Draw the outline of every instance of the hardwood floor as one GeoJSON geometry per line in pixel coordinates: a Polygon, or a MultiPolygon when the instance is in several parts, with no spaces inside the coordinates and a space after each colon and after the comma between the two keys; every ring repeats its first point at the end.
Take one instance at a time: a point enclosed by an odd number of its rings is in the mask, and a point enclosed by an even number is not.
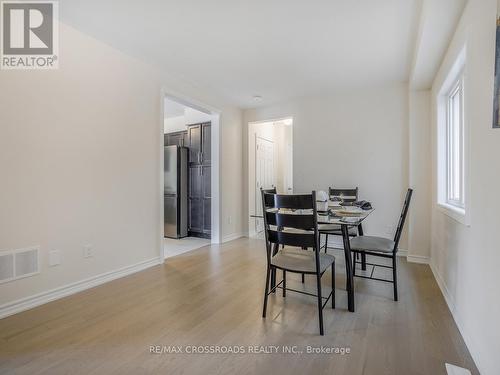
{"type": "MultiPolygon", "coordinates": [[[[392,301],[392,285],[356,278],[356,313],[348,312],[341,252],[335,252],[337,259],[337,309],[325,308],[325,337],[319,337],[316,302],[314,298],[289,292],[284,300],[279,292],[269,298],[268,318],[261,319],[265,274],[265,252],[262,240],[241,239],[218,246],[209,246],[169,259],[167,263],[16,315],[0,320],[0,374],[230,374],[356,374],[433,375],[446,374],[445,362],[470,369],[473,374],[478,373],[428,266],[408,263],[401,258],[399,270],[400,302],[392,301]],[[151,354],[151,345],[170,346],[223,346],[243,346],[247,354],[151,354]],[[248,353],[248,346],[296,346],[303,354],[256,354],[248,353]],[[306,354],[306,345],[349,348],[350,354],[306,354]]],[[[301,288],[300,275],[288,275],[288,287],[301,288]]],[[[315,280],[306,278],[305,288],[315,292],[315,280]]],[[[330,284],[329,273],[322,278],[326,294],[330,284]]]]}

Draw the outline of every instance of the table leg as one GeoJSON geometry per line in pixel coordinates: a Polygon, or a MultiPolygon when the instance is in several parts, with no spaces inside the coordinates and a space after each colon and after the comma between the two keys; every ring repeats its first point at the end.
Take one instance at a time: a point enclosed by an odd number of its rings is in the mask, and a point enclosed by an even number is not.
{"type": "Polygon", "coordinates": [[[354,288],[353,265],[350,247],[349,232],[348,225],[342,223],[341,227],[344,247],[345,256],[346,274],[346,288],[348,296],[348,309],[351,313],[355,311],[354,296],[354,288]]]}
{"type": "MultiPolygon", "coordinates": [[[[361,258],[362,270],[366,271],[366,255],[365,253],[361,253],[361,258]]],[[[363,236],[364,234],[362,226],[362,224],[359,224],[358,227],[358,234],[359,236],[363,236]]]]}

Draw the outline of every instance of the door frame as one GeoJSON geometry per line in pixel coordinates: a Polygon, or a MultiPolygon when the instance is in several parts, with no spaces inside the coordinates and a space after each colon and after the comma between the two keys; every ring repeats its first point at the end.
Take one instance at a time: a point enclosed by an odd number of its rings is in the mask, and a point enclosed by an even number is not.
{"type": "Polygon", "coordinates": [[[164,180],[163,174],[164,170],[164,156],[163,152],[164,142],[164,120],[165,116],[164,99],[167,98],[210,115],[211,117],[211,228],[211,243],[216,244],[220,243],[222,238],[221,233],[222,228],[221,223],[221,216],[220,177],[221,133],[221,110],[172,90],[162,86],[160,98],[160,111],[158,152],[159,188],[158,199],[160,208],[158,214],[158,228],[159,250],[161,258],[165,260],[166,253],[164,247],[164,209],[163,202],[164,180]]]}

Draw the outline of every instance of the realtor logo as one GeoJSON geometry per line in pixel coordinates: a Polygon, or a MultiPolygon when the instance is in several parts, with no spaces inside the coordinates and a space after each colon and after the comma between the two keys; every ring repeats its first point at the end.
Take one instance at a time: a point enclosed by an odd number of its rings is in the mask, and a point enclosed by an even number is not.
{"type": "Polygon", "coordinates": [[[0,1],[1,11],[1,44],[0,69],[58,69],[58,1],[0,1]]]}

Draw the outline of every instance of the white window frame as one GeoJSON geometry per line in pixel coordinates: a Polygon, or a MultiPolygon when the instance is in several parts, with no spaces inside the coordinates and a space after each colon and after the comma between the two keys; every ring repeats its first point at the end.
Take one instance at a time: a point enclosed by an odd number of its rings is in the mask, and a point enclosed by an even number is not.
{"type": "Polygon", "coordinates": [[[453,206],[458,209],[465,210],[464,182],[464,153],[465,149],[464,132],[464,77],[462,71],[457,80],[456,80],[447,96],[447,112],[446,135],[446,204],[453,206]],[[458,109],[458,120],[455,116],[458,109]],[[454,108],[457,104],[459,108],[454,108]]]}
{"type": "Polygon", "coordinates": [[[470,198],[469,194],[470,188],[468,177],[470,173],[469,168],[469,144],[466,99],[467,94],[466,89],[467,85],[465,60],[466,54],[465,46],[456,59],[455,63],[451,66],[450,71],[437,94],[437,177],[437,208],[442,212],[463,225],[470,226],[470,198]],[[458,199],[451,194],[452,181],[450,181],[453,176],[451,172],[450,147],[452,143],[450,139],[452,127],[451,108],[451,99],[458,90],[460,91],[460,106],[459,141],[459,165],[460,174],[459,189],[460,193],[458,199]]]}

